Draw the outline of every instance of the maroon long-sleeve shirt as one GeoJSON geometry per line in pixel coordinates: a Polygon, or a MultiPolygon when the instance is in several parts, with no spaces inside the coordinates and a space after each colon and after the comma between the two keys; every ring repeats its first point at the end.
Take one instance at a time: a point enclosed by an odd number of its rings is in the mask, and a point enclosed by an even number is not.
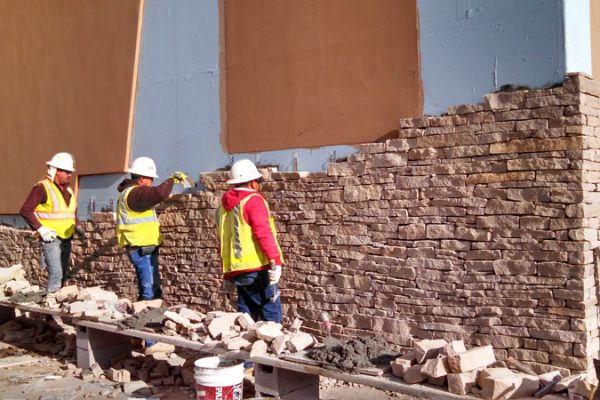
{"type": "MultiPolygon", "coordinates": [[[[137,212],[142,212],[152,208],[153,207],[168,198],[173,188],[174,183],[174,179],[169,178],[157,186],[139,186],[131,190],[127,198],[127,203],[128,207],[137,212]]],[[[136,181],[132,179],[125,179],[118,185],[118,191],[121,192],[130,186],[134,186],[136,181]]]]}
{"type": "MultiPolygon", "coordinates": [[[[46,191],[42,183],[38,183],[33,187],[20,210],[21,215],[32,229],[37,230],[43,225],[39,221],[34,212],[36,207],[40,204],[46,203],[47,199],[46,191]]],[[[63,197],[67,206],[70,204],[71,198],[71,193],[67,190],[71,184],[59,185],[54,182],[52,183],[57,186],[63,197]]]]}

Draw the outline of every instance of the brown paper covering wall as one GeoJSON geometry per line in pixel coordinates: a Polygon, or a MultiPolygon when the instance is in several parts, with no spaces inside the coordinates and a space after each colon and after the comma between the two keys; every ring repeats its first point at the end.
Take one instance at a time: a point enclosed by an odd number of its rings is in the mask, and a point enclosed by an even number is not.
{"type": "Polygon", "coordinates": [[[415,0],[354,0],[284,1],[280,0],[242,1],[223,0],[225,52],[222,77],[224,87],[225,119],[222,141],[227,152],[251,152],[299,147],[316,147],[338,144],[353,144],[371,141],[397,131],[399,118],[422,115],[423,102],[419,68],[417,4],[415,0]]]}
{"type": "Polygon", "coordinates": [[[591,34],[592,58],[592,69],[593,75],[596,79],[600,79],[600,1],[596,0],[592,0],[590,3],[590,14],[591,22],[590,20],[591,34]]]}
{"type": "Polygon", "coordinates": [[[143,0],[109,0],[95,1],[61,0],[46,1],[34,0],[0,1],[0,75],[2,79],[0,101],[0,158],[4,167],[0,171],[0,179],[3,183],[0,214],[16,214],[32,185],[45,174],[45,163],[57,151],[68,151],[75,155],[77,174],[119,173],[125,168],[129,151],[132,101],[134,89],[139,30],[143,0]]]}

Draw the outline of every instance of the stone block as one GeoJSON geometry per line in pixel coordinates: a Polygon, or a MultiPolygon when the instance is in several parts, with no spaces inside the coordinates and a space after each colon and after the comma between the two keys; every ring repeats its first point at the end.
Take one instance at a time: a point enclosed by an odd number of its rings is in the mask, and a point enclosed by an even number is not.
{"type": "Polygon", "coordinates": [[[471,392],[471,388],[476,384],[476,382],[478,371],[476,370],[460,373],[451,373],[447,375],[448,389],[450,393],[461,395],[465,395],[471,392]]]}
{"type": "Polygon", "coordinates": [[[433,378],[438,378],[446,376],[450,371],[447,360],[447,356],[439,356],[437,357],[426,360],[421,371],[424,374],[428,377],[433,378]]]}
{"type": "Polygon", "coordinates": [[[402,378],[405,370],[411,367],[413,363],[410,359],[396,358],[396,359],[390,362],[390,367],[391,365],[393,375],[402,378]]]}
{"type": "Polygon", "coordinates": [[[531,396],[539,389],[539,377],[521,373],[515,373],[507,368],[487,368],[480,371],[477,379],[477,383],[481,389],[481,394],[485,399],[494,400],[514,399],[522,397],[531,396]]]}
{"type": "Polygon", "coordinates": [[[457,353],[448,355],[448,363],[451,371],[455,373],[466,372],[478,369],[493,364],[496,360],[492,346],[488,345],[486,346],[476,347],[461,353],[457,353]]]}
{"type": "Polygon", "coordinates": [[[85,300],[83,301],[92,300],[97,301],[118,302],[118,296],[114,293],[110,291],[105,290],[100,287],[96,286],[97,287],[90,287],[81,289],[78,296],[78,300],[85,300]]]}
{"type": "Polygon", "coordinates": [[[403,378],[406,383],[413,384],[423,382],[427,380],[427,376],[421,372],[423,365],[418,364],[408,368],[404,370],[403,374],[403,378]]]}

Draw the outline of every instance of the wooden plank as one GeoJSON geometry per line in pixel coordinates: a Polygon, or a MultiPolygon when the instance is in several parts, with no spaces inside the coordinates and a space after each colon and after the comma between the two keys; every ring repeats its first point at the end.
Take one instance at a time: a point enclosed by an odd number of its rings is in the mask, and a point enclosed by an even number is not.
{"type": "Polygon", "coordinates": [[[11,356],[0,359],[0,368],[7,368],[36,362],[39,360],[29,355],[22,356],[11,356]]]}
{"type": "Polygon", "coordinates": [[[247,359],[250,353],[246,351],[230,351],[220,346],[221,342],[214,344],[205,344],[175,336],[170,336],[149,332],[131,329],[125,329],[121,330],[118,326],[110,324],[85,320],[74,318],[74,324],[80,326],[132,337],[148,340],[152,340],[175,345],[182,348],[186,348],[206,353],[217,354],[225,354],[229,357],[240,359],[247,359]]]}
{"type": "Polygon", "coordinates": [[[257,364],[265,365],[288,370],[318,375],[348,382],[356,383],[384,390],[387,390],[419,397],[434,400],[482,400],[478,397],[458,395],[450,393],[438,387],[435,388],[424,385],[416,384],[408,384],[393,375],[375,376],[370,376],[362,374],[352,374],[336,370],[327,369],[311,365],[288,361],[271,356],[255,356],[250,359],[257,364]]]}
{"type": "Polygon", "coordinates": [[[74,315],[67,313],[57,310],[41,307],[37,305],[29,304],[13,303],[5,301],[0,301],[0,307],[6,307],[16,309],[23,311],[49,315],[53,315],[70,318],[74,315]]]}

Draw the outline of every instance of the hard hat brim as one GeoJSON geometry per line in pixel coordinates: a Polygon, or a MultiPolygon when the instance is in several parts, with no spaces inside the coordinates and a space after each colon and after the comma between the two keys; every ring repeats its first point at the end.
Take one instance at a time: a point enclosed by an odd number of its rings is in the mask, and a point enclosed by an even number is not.
{"type": "Polygon", "coordinates": [[[259,174],[254,174],[248,177],[244,178],[233,178],[226,181],[227,184],[230,185],[245,183],[250,182],[254,180],[262,179],[263,178],[262,174],[258,173],[259,174]]]}
{"type": "Polygon", "coordinates": [[[64,168],[64,166],[59,166],[55,164],[52,163],[52,161],[47,161],[46,163],[48,166],[63,170],[73,172],[76,170],[73,168],[64,168]]]}
{"type": "Polygon", "coordinates": [[[130,168],[125,171],[128,173],[130,173],[135,175],[153,178],[158,178],[158,175],[154,174],[149,174],[146,172],[140,172],[133,168],[130,168]]]}

